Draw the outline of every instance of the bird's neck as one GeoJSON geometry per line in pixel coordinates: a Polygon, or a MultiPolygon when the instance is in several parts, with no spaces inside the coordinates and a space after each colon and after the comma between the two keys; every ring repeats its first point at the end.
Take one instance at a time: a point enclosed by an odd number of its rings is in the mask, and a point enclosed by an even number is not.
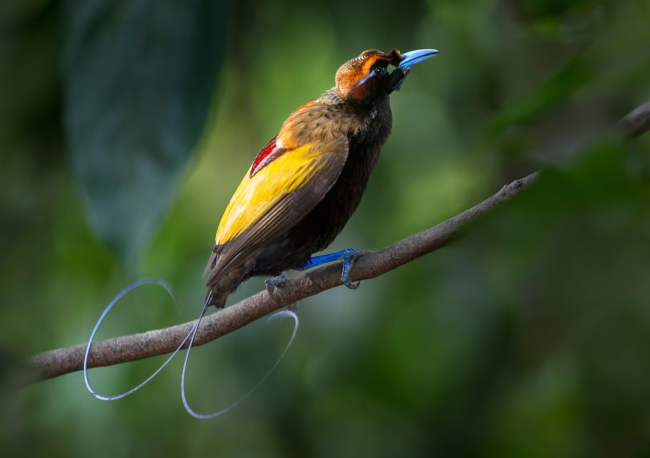
{"type": "Polygon", "coordinates": [[[376,129],[390,131],[392,117],[388,100],[388,96],[377,98],[371,103],[362,104],[354,103],[339,94],[336,89],[331,89],[318,98],[307,103],[291,114],[285,122],[281,131],[278,136],[284,147],[293,147],[317,140],[323,136],[334,138],[345,136],[349,138],[361,135],[374,125],[376,129]]]}
{"type": "Polygon", "coordinates": [[[389,106],[389,95],[386,94],[366,100],[359,100],[352,98],[346,97],[339,91],[337,87],[333,87],[322,95],[320,99],[323,103],[332,104],[343,104],[353,106],[362,109],[372,110],[374,108],[378,108],[381,106],[389,106]]]}

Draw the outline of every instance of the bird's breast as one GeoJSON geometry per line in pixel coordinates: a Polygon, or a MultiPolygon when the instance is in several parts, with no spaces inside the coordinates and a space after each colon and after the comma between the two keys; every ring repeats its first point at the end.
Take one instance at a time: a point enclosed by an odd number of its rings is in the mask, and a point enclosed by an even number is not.
{"type": "Polygon", "coordinates": [[[365,119],[360,119],[359,124],[364,123],[363,128],[350,129],[349,136],[349,152],[347,161],[336,183],[323,199],[305,219],[298,231],[311,232],[317,240],[313,252],[321,251],[327,247],[343,229],[359,205],[379,158],[380,152],[391,131],[392,119],[389,106],[387,110],[375,109],[366,114],[365,119]]]}

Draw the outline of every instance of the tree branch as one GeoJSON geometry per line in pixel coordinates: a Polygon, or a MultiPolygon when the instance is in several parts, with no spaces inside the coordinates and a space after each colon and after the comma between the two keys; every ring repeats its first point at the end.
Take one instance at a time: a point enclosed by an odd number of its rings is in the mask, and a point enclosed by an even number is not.
{"type": "MultiPolygon", "coordinates": [[[[495,209],[530,187],[538,179],[539,171],[501,188],[499,192],[481,203],[452,218],[429,229],[375,252],[366,252],[357,259],[350,273],[351,281],[357,281],[375,278],[447,245],[460,236],[464,228],[478,217],[495,209]]],[[[271,295],[263,291],[221,311],[204,318],[196,336],[195,346],[202,345],[234,331],[285,306],[335,287],[340,286],[341,262],[308,272],[284,283],[271,295]]],[[[197,321],[192,321],[172,327],[105,340],[93,343],[88,362],[89,368],[113,365],[170,353],[176,349],[197,321]]],[[[44,380],[82,370],[86,343],[41,353],[30,358],[29,362],[36,375],[36,380],[44,380]]],[[[650,129],[650,102],[632,111],[619,122],[626,138],[635,138],[650,129]]]]}

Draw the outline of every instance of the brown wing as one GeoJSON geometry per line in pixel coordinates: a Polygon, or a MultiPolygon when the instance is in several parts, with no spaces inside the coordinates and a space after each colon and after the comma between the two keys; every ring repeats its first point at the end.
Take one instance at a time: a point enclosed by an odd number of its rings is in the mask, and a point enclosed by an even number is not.
{"type": "Polygon", "coordinates": [[[259,248],[266,242],[287,231],[308,214],[323,198],[337,180],[348,157],[348,142],[346,136],[324,142],[306,144],[287,151],[250,177],[250,170],[238,188],[223,216],[216,237],[216,250],[219,254],[212,272],[207,282],[208,287],[216,282],[218,278],[241,265],[259,248]]]}

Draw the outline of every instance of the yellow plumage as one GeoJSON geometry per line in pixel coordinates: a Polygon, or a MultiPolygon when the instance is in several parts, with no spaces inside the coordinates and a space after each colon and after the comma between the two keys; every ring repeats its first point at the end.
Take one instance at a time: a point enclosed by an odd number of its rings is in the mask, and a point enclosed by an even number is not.
{"type": "Polygon", "coordinates": [[[288,151],[257,172],[251,179],[249,170],[234,194],[222,218],[216,234],[215,241],[217,245],[222,245],[240,235],[248,228],[273,208],[283,197],[309,183],[318,173],[327,160],[326,156],[336,155],[336,150],[324,152],[317,148],[313,148],[312,144],[306,144],[288,151]]]}

